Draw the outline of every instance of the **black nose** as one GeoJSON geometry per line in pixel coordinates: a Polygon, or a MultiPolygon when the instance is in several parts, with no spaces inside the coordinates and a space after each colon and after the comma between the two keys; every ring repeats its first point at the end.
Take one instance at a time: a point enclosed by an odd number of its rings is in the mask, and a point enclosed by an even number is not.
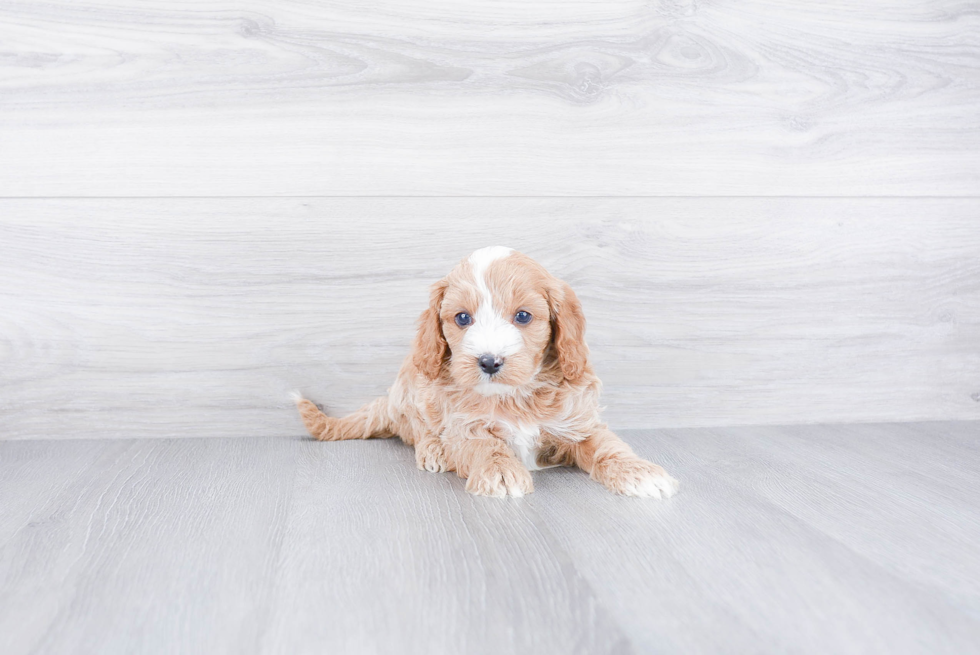
{"type": "Polygon", "coordinates": [[[478,357],[479,366],[481,370],[489,375],[492,375],[499,371],[503,364],[503,360],[490,354],[484,354],[478,357]]]}

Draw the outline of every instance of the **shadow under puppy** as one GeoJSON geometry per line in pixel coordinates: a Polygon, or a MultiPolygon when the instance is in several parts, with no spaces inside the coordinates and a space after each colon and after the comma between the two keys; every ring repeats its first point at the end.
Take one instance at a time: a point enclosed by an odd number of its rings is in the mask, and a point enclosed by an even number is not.
{"type": "Polygon", "coordinates": [[[519,496],[534,491],[530,471],[551,466],[578,466],[608,488],[620,494],[645,497],[670,497],[678,490],[678,482],[657,465],[640,458],[599,419],[600,383],[588,361],[583,310],[573,290],[529,257],[508,248],[492,247],[476,251],[432,286],[429,306],[421,315],[412,353],[407,357],[386,397],[378,398],[347,417],[326,417],[310,400],[298,399],[298,407],[308,431],[317,439],[325,441],[397,436],[414,447],[419,468],[434,472],[455,470],[471,493],[492,496],[519,496]]]}

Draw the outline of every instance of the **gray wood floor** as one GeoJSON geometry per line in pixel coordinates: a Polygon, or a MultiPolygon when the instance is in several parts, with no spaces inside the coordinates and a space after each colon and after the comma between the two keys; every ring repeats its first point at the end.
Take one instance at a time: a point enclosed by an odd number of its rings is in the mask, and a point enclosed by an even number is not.
{"type": "Polygon", "coordinates": [[[0,653],[434,653],[827,652],[966,653],[980,645],[980,423],[974,422],[653,430],[623,433],[641,454],[659,461],[682,481],[682,493],[667,502],[614,497],[576,470],[558,469],[535,473],[536,492],[523,499],[496,500],[468,496],[459,478],[416,471],[410,449],[393,440],[321,445],[301,438],[0,441],[0,653]]]}

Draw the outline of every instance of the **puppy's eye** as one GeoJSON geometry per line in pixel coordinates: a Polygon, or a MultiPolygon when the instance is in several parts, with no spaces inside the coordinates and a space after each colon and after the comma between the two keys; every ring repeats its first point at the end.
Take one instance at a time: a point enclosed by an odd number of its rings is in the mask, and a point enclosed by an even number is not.
{"type": "Polygon", "coordinates": [[[472,318],[469,314],[464,312],[459,312],[455,317],[455,321],[458,326],[462,328],[468,326],[472,323],[472,318]]]}
{"type": "Polygon", "coordinates": [[[520,324],[526,325],[531,322],[533,316],[528,312],[523,310],[516,313],[514,321],[520,324]]]}

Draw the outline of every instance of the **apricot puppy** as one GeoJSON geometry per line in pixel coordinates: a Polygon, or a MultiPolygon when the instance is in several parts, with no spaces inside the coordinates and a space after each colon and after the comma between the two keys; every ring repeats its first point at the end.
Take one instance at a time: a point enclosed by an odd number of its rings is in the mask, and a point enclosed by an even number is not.
{"type": "Polygon", "coordinates": [[[388,393],[344,418],[327,417],[310,400],[298,399],[299,411],[308,430],[317,439],[325,441],[397,436],[414,447],[418,466],[431,472],[456,471],[471,493],[489,496],[520,496],[534,490],[530,471],[551,466],[578,466],[615,493],[633,496],[670,498],[679,486],[660,466],[641,459],[600,420],[598,404],[601,384],[590,365],[584,336],[585,320],[580,303],[570,287],[527,256],[502,246],[477,250],[432,286],[429,307],[422,313],[413,347],[388,393]]]}

